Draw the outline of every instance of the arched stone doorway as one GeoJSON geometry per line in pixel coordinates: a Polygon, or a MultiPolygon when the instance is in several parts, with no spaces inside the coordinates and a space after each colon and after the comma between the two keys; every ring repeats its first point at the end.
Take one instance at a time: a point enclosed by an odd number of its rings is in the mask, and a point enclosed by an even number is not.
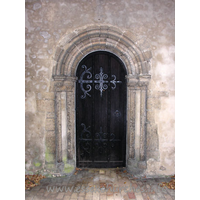
{"type": "Polygon", "coordinates": [[[145,169],[146,165],[146,105],[147,89],[150,78],[150,61],[152,57],[152,53],[146,42],[142,39],[135,38],[133,34],[127,31],[123,31],[116,27],[103,25],[105,26],[89,26],[76,30],[70,34],[66,35],[60,42],[56,50],[54,58],[53,76],[55,97],[55,113],[56,155],[56,166],[62,170],[67,166],[76,167],[76,126],[75,103],[75,95],[77,78],[75,74],[81,60],[89,54],[98,51],[104,51],[109,52],[117,56],[123,63],[126,68],[127,73],[126,77],[127,81],[127,118],[126,131],[127,135],[126,140],[126,155],[125,162],[128,169],[145,169]]]}

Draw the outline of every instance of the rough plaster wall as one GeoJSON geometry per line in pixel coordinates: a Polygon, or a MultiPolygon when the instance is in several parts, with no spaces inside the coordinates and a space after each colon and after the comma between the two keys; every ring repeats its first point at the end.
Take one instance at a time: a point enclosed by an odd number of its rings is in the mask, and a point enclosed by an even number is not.
{"type": "MultiPolygon", "coordinates": [[[[26,84],[26,148],[26,170],[32,170],[39,169],[44,165],[45,153],[45,139],[46,130],[54,130],[48,123],[53,120],[53,114],[54,110],[53,103],[53,94],[51,90],[50,83],[52,72],[52,59],[56,46],[63,35],[84,25],[91,24],[108,24],[115,25],[123,29],[128,29],[136,35],[146,39],[151,46],[153,54],[151,74],[152,78],[149,85],[147,111],[147,153],[147,174],[174,174],[175,140],[175,132],[174,125],[175,121],[174,112],[174,100],[175,94],[174,79],[175,71],[174,67],[175,59],[175,15],[174,10],[175,4],[173,0],[108,0],[59,0],[55,1],[51,0],[26,0],[25,13],[25,22],[26,28],[25,33],[26,41],[25,76],[26,84]]],[[[53,145],[55,140],[52,136],[52,141],[48,141],[53,145]]]]}

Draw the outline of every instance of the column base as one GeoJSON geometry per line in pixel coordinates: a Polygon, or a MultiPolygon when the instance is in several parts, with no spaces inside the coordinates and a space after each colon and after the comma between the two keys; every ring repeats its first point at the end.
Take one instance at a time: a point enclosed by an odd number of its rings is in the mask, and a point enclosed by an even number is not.
{"type": "Polygon", "coordinates": [[[146,169],[147,168],[146,161],[137,161],[133,159],[128,159],[127,168],[128,172],[134,175],[138,175],[143,173],[146,169]]]}

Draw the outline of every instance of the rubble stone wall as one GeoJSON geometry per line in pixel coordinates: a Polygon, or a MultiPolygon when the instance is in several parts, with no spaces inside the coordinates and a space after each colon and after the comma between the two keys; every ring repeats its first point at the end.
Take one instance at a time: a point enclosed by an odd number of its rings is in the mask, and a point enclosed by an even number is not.
{"type": "MultiPolygon", "coordinates": [[[[151,79],[148,86],[146,98],[146,161],[147,167],[145,173],[149,175],[170,175],[175,173],[175,130],[174,126],[175,122],[174,110],[175,102],[175,38],[175,4],[173,0],[112,0],[108,1],[104,0],[56,0],[25,0],[25,71],[26,125],[25,130],[26,134],[25,147],[26,161],[25,159],[26,173],[32,173],[36,171],[45,169],[50,170],[55,170],[56,151],[59,138],[56,135],[56,130],[64,128],[59,126],[62,120],[56,117],[57,109],[59,107],[56,103],[60,97],[60,111],[64,117],[70,121],[73,117],[68,115],[63,108],[63,104],[73,105],[72,98],[68,98],[61,90],[60,94],[55,96],[55,82],[53,78],[55,68],[56,60],[60,54],[59,50],[67,36],[77,35],[79,29],[90,26],[99,27],[107,26],[117,27],[117,29],[131,34],[132,39],[136,44],[146,46],[147,52],[145,56],[151,58],[148,69],[151,79]],[[151,57],[147,53],[151,52],[151,57]]],[[[67,162],[64,168],[65,172],[70,174],[74,169],[72,164],[67,162]]],[[[62,160],[68,159],[63,155],[62,160]]],[[[104,42],[99,39],[99,43],[104,42]]]]}

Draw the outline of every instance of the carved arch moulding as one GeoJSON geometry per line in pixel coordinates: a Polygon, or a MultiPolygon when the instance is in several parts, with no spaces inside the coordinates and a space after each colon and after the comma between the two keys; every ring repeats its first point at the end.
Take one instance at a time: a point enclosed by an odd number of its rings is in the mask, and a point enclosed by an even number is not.
{"type": "Polygon", "coordinates": [[[118,27],[107,25],[91,25],[77,29],[70,33],[65,35],[59,43],[56,49],[54,57],[53,75],[55,98],[55,115],[56,153],[55,164],[62,172],[66,165],[71,165],[76,168],[76,147],[75,110],[76,72],[79,63],[84,57],[93,52],[98,51],[106,51],[115,54],[125,65],[127,72],[127,131],[126,135],[127,139],[126,146],[126,166],[130,169],[140,170],[145,169],[146,151],[146,108],[147,90],[148,84],[151,78],[150,72],[152,53],[145,39],[135,37],[134,34],[127,30],[122,30],[118,27]]]}

